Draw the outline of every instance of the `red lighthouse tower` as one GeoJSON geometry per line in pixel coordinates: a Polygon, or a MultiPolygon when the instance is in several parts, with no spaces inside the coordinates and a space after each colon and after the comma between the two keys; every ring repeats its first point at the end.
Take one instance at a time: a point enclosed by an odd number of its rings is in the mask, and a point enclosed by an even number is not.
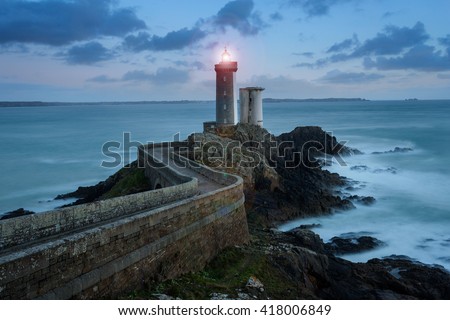
{"type": "Polygon", "coordinates": [[[216,77],[216,123],[217,127],[235,125],[235,104],[234,85],[237,68],[237,61],[231,61],[231,56],[225,47],[225,49],[222,55],[222,61],[215,65],[216,77]]]}

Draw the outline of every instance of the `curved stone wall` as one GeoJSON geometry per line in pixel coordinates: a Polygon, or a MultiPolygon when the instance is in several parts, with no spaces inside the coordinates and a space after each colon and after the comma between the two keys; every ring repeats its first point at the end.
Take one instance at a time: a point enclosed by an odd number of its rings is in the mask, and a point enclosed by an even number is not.
{"type": "MultiPolygon", "coordinates": [[[[203,166],[198,166],[186,159],[180,159],[195,167],[204,174],[220,183],[224,187],[203,194],[191,195],[185,199],[126,216],[122,215],[94,226],[70,233],[60,233],[44,241],[27,244],[27,248],[18,250],[9,249],[0,253],[0,299],[23,299],[116,298],[122,293],[144,288],[150,281],[172,278],[184,273],[199,270],[219,252],[226,247],[246,243],[249,238],[244,202],[242,177],[220,173],[203,166]]],[[[186,196],[195,189],[180,187],[195,184],[196,178],[184,184],[152,191],[148,194],[159,194],[162,198],[165,192],[172,194],[184,191],[186,196]]],[[[51,226],[52,222],[49,215],[35,215],[39,225],[51,226]]],[[[123,197],[128,205],[134,198],[143,194],[123,197]]],[[[25,226],[15,230],[26,230],[25,226]]],[[[65,216],[61,215],[58,219],[63,220],[65,216]]]]}
{"type": "Polygon", "coordinates": [[[174,181],[178,181],[178,184],[170,186],[166,188],[98,201],[91,203],[69,207],[12,219],[0,220],[0,250],[34,241],[67,232],[86,227],[157,206],[188,198],[196,194],[198,185],[196,178],[187,177],[175,172],[171,172],[174,181]]]}

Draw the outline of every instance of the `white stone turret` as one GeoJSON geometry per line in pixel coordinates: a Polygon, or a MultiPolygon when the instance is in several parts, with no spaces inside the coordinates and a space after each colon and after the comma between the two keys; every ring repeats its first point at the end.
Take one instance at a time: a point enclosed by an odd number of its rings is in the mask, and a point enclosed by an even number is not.
{"type": "Polygon", "coordinates": [[[245,88],[240,88],[239,92],[240,106],[240,123],[247,123],[257,125],[263,128],[263,117],[262,96],[262,92],[265,88],[257,87],[249,87],[245,88]]]}

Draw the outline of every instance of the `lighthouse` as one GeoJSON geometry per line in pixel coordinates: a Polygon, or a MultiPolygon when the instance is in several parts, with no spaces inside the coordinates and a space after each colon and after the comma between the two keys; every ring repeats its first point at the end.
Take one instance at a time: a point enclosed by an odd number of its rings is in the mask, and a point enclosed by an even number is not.
{"type": "MultiPolygon", "coordinates": [[[[231,56],[225,47],[220,63],[215,64],[216,80],[216,121],[203,122],[203,131],[206,133],[212,133],[224,137],[232,137],[234,133],[234,126],[236,122],[237,113],[235,103],[235,77],[237,69],[237,62],[231,60],[231,56]]],[[[263,127],[263,117],[262,92],[265,88],[254,86],[239,89],[240,109],[240,123],[256,125],[263,127]]]]}
{"type": "Polygon", "coordinates": [[[215,64],[216,78],[216,125],[219,127],[235,125],[235,100],[234,89],[235,77],[237,69],[237,62],[231,60],[231,56],[225,47],[225,49],[223,53],[221,63],[215,64]]]}

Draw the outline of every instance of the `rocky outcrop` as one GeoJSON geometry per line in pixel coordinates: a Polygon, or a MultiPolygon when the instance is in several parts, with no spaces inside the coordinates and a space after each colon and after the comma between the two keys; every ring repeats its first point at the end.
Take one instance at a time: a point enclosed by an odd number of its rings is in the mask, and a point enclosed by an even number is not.
{"type": "Polygon", "coordinates": [[[353,202],[356,202],[363,205],[368,206],[373,205],[376,201],[376,199],[375,198],[371,196],[366,196],[352,195],[350,196],[345,198],[353,202]]]}
{"type": "Polygon", "coordinates": [[[376,155],[383,154],[400,153],[404,153],[413,151],[413,149],[408,147],[396,147],[392,150],[390,150],[382,152],[372,152],[372,154],[376,155]]]}
{"type": "MultiPolygon", "coordinates": [[[[222,137],[209,133],[196,133],[188,136],[188,152],[187,156],[191,159],[213,168],[217,170],[239,175],[244,179],[245,190],[263,189],[267,188],[273,190],[280,187],[278,174],[275,170],[269,163],[262,150],[263,145],[259,143],[259,137],[248,135],[241,135],[239,140],[222,137]]],[[[243,131],[236,130],[235,134],[243,134],[243,131]]]]}
{"type": "Polygon", "coordinates": [[[8,219],[18,217],[24,216],[32,214],[35,214],[35,212],[27,210],[23,209],[25,208],[20,208],[18,209],[13,211],[7,212],[1,216],[0,215],[0,220],[8,219]]]}
{"type": "Polygon", "coordinates": [[[308,153],[313,156],[320,156],[325,154],[330,155],[336,155],[345,156],[357,154],[362,154],[359,150],[350,148],[344,144],[338,142],[337,138],[326,132],[321,128],[317,126],[307,126],[305,127],[298,127],[288,133],[281,134],[277,139],[284,142],[292,142],[295,146],[296,151],[306,153],[308,153]]]}
{"type": "Polygon", "coordinates": [[[88,203],[98,200],[108,199],[108,198],[132,194],[150,190],[150,185],[144,174],[144,169],[138,167],[136,160],[127,167],[123,168],[103,181],[100,182],[93,186],[88,186],[86,187],[80,186],[76,191],[56,196],[54,200],[71,199],[78,199],[72,203],[62,206],[65,207],[87,203],[88,203]]]}
{"type": "Polygon", "coordinates": [[[334,254],[340,255],[345,254],[357,253],[374,249],[385,244],[381,241],[371,236],[357,236],[355,237],[335,237],[331,238],[330,242],[326,243],[325,245],[327,252],[334,254]]]}
{"type": "Polygon", "coordinates": [[[277,265],[289,279],[303,287],[301,292],[306,293],[315,298],[324,299],[450,299],[450,274],[441,268],[429,266],[405,259],[374,259],[366,263],[354,263],[336,257],[327,250],[327,245],[323,244],[320,238],[309,230],[297,229],[287,233],[283,233],[272,230],[266,235],[270,237],[268,253],[271,263],[277,265]]]}

